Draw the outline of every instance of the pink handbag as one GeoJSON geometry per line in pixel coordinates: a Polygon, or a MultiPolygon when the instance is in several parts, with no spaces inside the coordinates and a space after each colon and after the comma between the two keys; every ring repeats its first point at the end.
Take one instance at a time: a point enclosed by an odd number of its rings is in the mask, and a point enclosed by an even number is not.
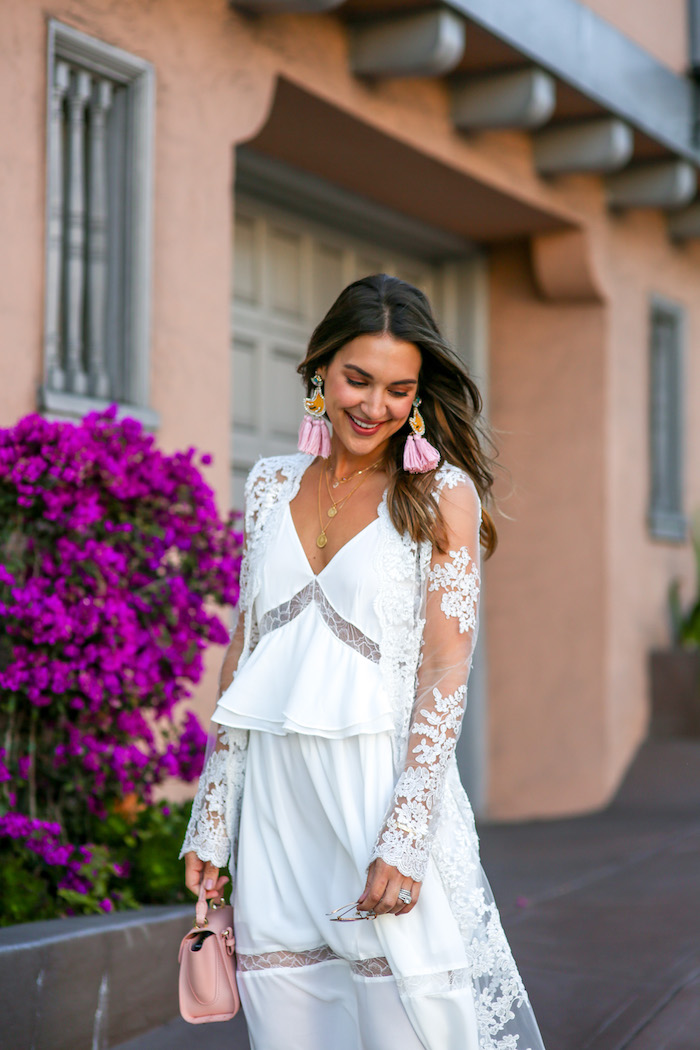
{"type": "Polygon", "coordinates": [[[233,1019],[241,1006],[236,982],[235,943],[233,924],[233,907],[224,903],[208,905],[202,883],[196,907],[194,927],[183,937],[179,951],[179,1000],[180,1012],[185,1021],[195,1024],[233,1019]]]}

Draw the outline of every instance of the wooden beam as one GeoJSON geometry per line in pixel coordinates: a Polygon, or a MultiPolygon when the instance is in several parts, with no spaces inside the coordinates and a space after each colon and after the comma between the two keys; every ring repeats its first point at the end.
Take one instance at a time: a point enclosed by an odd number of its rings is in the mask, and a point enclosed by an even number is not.
{"type": "Polygon", "coordinates": [[[594,239],[589,228],[548,232],[534,237],[531,242],[533,268],[539,290],[548,300],[562,302],[604,302],[604,288],[598,260],[594,255],[594,239]]]}
{"type": "Polygon", "coordinates": [[[634,141],[632,129],[622,121],[612,116],[598,119],[576,122],[548,128],[537,133],[533,138],[533,153],[535,166],[540,175],[555,175],[569,173],[607,173],[623,167],[632,157],[634,141]]]}
{"type": "Polygon", "coordinates": [[[353,73],[362,76],[389,77],[414,76],[421,77],[441,75],[450,71],[457,65],[463,55],[465,40],[465,21],[448,10],[430,10],[412,14],[395,16],[352,27],[350,42],[350,63],[353,73]]]}
{"type": "Polygon", "coordinates": [[[231,0],[231,6],[253,13],[265,14],[270,13],[318,13],[331,10],[340,6],[344,0],[231,0]]]}
{"type": "Polygon", "coordinates": [[[650,208],[673,209],[688,204],[696,192],[697,178],[695,167],[687,161],[669,160],[642,165],[609,177],[606,181],[608,204],[614,208],[650,208]]]}
{"type": "Polygon", "coordinates": [[[556,100],[555,80],[541,69],[532,68],[517,70],[495,75],[472,78],[452,85],[452,119],[456,127],[465,131],[489,129],[526,129],[538,127],[549,119],[554,111],[556,100]]]}
{"type": "Polygon", "coordinates": [[[679,242],[700,238],[700,202],[696,201],[692,204],[668,215],[668,232],[672,239],[679,242]]]}

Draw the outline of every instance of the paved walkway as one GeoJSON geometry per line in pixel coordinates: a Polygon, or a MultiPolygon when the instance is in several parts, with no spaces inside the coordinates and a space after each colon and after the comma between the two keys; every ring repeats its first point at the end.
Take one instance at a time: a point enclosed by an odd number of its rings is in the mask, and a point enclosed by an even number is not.
{"type": "Polygon", "coordinates": [[[601,813],[576,819],[481,828],[483,866],[489,874],[507,932],[537,1016],[547,1050],[700,1050],[700,741],[649,742],[641,749],[612,805],[601,813]]]}
{"type": "MultiPolygon", "coordinates": [[[[573,819],[480,827],[482,859],[499,905],[504,925],[536,1013],[547,1050],[700,1050],[700,741],[653,741],[643,746],[612,805],[601,813],[573,819]]],[[[244,1022],[237,1018],[234,1022],[193,1027],[179,1020],[118,1048],[122,1050],[248,1050],[244,1022]]]]}

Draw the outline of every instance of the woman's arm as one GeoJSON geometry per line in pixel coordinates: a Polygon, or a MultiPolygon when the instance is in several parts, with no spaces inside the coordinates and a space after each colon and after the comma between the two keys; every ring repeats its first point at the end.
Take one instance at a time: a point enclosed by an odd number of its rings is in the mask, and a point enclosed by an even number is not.
{"type": "Polygon", "coordinates": [[[444,490],[439,503],[448,532],[448,551],[442,555],[434,549],[429,574],[421,657],[405,766],[398,780],[389,812],[374,847],[368,885],[372,884],[369,896],[376,895],[376,882],[397,885],[400,878],[414,881],[413,898],[418,899],[415,887],[425,876],[449,763],[454,754],[466,705],[467,681],[477,634],[480,585],[480,560],[479,533],[481,518],[481,505],[474,483],[465,476],[464,480],[444,490]]]}
{"type": "MultiPolygon", "coordinates": [[[[218,897],[228,878],[219,875],[219,869],[227,865],[231,856],[235,852],[245,771],[248,737],[248,731],[215,725],[215,738],[210,740],[205,761],[186,834],[179,856],[185,858],[185,880],[187,887],[197,894],[202,880],[212,883],[206,897],[218,897]]],[[[231,683],[244,646],[245,632],[245,617],[240,615],[222,664],[219,680],[218,699],[231,683]]]]}

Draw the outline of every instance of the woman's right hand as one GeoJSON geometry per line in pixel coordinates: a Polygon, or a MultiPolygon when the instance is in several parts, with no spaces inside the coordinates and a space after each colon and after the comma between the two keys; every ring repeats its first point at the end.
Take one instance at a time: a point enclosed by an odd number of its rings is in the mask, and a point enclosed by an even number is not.
{"type": "Polygon", "coordinates": [[[228,876],[219,876],[219,868],[215,866],[209,861],[202,861],[195,852],[191,851],[185,854],[185,884],[198,897],[201,884],[204,879],[206,888],[205,895],[207,899],[221,897],[224,885],[229,882],[228,876]]]}

